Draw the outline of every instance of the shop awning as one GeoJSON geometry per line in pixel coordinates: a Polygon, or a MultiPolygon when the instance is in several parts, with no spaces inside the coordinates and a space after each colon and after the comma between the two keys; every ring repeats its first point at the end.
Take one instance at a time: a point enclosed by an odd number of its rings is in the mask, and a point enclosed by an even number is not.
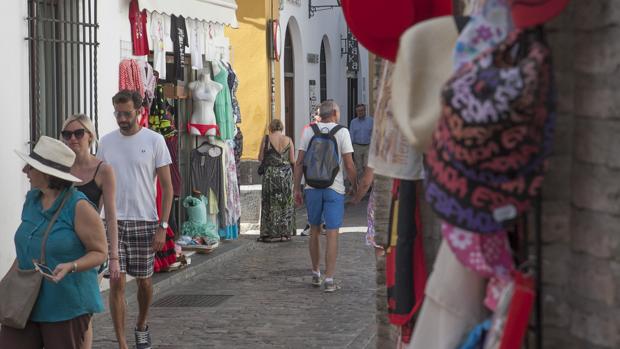
{"type": "Polygon", "coordinates": [[[170,15],[181,15],[187,18],[191,18],[229,25],[234,28],[238,27],[236,15],[237,5],[235,0],[179,0],[175,1],[171,0],[139,0],[140,7],[149,11],[156,11],[160,13],[164,13],[170,15]]]}

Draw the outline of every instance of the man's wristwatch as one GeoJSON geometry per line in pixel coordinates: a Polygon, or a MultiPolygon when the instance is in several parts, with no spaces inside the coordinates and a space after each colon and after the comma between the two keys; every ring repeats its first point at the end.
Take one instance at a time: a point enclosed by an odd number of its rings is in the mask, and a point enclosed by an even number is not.
{"type": "Polygon", "coordinates": [[[164,221],[161,221],[159,224],[160,227],[164,229],[167,229],[169,226],[168,222],[164,221]]]}

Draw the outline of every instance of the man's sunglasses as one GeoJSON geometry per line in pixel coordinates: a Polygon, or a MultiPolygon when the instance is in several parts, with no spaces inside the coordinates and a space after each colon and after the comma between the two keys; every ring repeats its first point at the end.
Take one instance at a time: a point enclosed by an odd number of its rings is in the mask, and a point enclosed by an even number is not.
{"type": "Polygon", "coordinates": [[[134,114],[135,110],[133,111],[114,111],[114,113],[113,113],[116,118],[124,117],[125,118],[131,118],[134,114]]]}
{"type": "Polygon", "coordinates": [[[75,136],[76,140],[77,138],[78,140],[83,138],[86,132],[86,130],[82,128],[83,129],[78,129],[73,131],[69,131],[65,130],[61,131],[61,135],[66,141],[70,140],[72,136],[75,136]]]}

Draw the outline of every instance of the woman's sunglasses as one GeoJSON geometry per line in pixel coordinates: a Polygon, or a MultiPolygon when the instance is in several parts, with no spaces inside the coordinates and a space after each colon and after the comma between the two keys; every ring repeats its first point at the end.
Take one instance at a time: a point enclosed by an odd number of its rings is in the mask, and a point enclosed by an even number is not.
{"type": "Polygon", "coordinates": [[[77,138],[78,140],[83,138],[86,132],[86,130],[84,129],[76,129],[78,130],[70,131],[66,131],[68,130],[61,131],[61,135],[66,141],[70,140],[72,136],[75,136],[76,140],[77,138]]]}

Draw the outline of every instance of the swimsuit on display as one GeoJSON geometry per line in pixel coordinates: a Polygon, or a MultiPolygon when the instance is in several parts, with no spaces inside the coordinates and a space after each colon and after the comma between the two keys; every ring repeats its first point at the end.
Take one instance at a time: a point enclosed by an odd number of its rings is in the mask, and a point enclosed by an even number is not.
{"type": "Polygon", "coordinates": [[[210,135],[215,135],[220,136],[220,128],[216,121],[216,117],[214,109],[214,106],[220,85],[211,81],[197,81],[190,84],[194,103],[194,108],[191,120],[187,125],[188,134],[193,126],[198,131],[201,136],[210,135]],[[215,133],[206,134],[210,130],[215,130],[215,133]],[[218,89],[213,86],[217,85],[218,89]]]}
{"type": "Polygon", "coordinates": [[[207,132],[211,129],[215,129],[216,131],[216,135],[219,136],[220,134],[218,125],[195,124],[191,123],[188,122],[187,127],[187,132],[190,133],[192,127],[195,128],[199,132],[201,136],[205,136],[207,132]]]}

